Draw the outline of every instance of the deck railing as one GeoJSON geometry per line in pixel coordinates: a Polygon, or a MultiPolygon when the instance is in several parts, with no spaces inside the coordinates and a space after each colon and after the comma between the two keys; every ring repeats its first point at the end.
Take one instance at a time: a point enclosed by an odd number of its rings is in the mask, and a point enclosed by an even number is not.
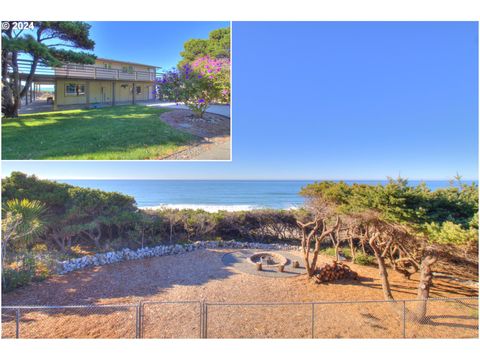
{"type": "MultiPolygon", "coordinates": [[[[45,77],[57,78],[79,79],[114,80],[141,81],[155,81],[159,74],[158,69],[147,71],[129,71],[125,72],[119,69],[113,69],[101,67],[93,65],[79,64],[66,64],[60,67],[51,67],[39,62],[34,75],[41,75],[45,77]]],[[[31,69],[32,61],[22,59],[18,61],[19,73],[23,75],[29,74],[31,69]]]]}

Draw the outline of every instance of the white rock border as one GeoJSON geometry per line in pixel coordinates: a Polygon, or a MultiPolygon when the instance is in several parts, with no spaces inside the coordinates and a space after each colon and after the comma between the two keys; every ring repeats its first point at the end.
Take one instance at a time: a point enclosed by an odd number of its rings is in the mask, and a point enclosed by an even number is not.
{"type": "Polygon", "coordinates": [[[290,250],[301,250],[301,246],[274,243],[272,244],[253,242],[241,242],[232,240],[230,241],[199,241],[189,244],[161,245],[153,247],[145,247],[134,250],[127,248],[121,250],[90,255],[59,262],[57,273],[63,275],[78,270],[84,269],[89,267],[105,265],[129,260],[133,260],[171,255],[175,255],[202,249],[214,249],[221,248],[244,249],[279,250],[289,251],[290,250]]]}

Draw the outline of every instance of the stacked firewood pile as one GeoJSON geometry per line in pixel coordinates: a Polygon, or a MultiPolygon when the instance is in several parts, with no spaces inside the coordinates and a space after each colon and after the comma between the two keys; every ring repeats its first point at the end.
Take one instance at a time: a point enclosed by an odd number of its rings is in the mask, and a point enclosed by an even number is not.
{"type": "Polygon", "coordinates": [[[313,278],[316,283],[321,283],[344,279],[351,279],[356,280],[358,279],[358,275],[355,271],[351,270],[349,266],[341,262],[333,261],[333,264],[325,264],[319,267],[317,267],[314,273],[313,278]]]}

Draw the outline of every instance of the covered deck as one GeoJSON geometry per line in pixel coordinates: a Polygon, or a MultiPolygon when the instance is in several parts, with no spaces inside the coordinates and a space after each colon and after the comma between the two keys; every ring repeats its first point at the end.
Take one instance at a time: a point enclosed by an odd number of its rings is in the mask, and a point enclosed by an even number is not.
{"type": "MultiPolygon", "coordinates": [[[[76,108],[96,106],[112,105],[130,103],[136,103],[148,100],[151,101],[155,99],[142,98],[136,100],[136,91],[132,90],[130,98],[127,102],[124,95],[121,99],[116,92],[119,82],[128,83],[128,88],[135,89],[141,84],[150,83],[153,88],[160,68],[150,69],[150,71],[123,71],[119,69],[111,69],[93,65],[71,64],[66,64],[60,67],[52,67],[39,63],[36,68],[33,76],[31,85],[28,90],[27,95],[22,98],[21,104],[20,113],[26,113],[50,111],[54,111],[60,109],[76,108]],[[85,85],[84,101],[79,104],[59,104],[59,82],[62,84],[69,80],[82,81],[85,85]],[[98,81],[109,81],[108,87],[102,87],[102,91],[108,91],[108,96],[104,96],[102,100],[91,99],[92,84],[94,84],[98,81]],[[48,86],[54,89],[52,96],[40,98],[41,93],[41,86],[48,86]]],[[[32,60],[18,59],[19,80],[22,82],[26,81],[30,73],[32,65],[32,60]]]]}

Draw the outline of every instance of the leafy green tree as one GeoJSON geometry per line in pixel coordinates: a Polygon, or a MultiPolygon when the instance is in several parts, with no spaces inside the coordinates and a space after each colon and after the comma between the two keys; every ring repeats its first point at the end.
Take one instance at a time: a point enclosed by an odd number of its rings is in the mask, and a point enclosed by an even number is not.
{"type": "Polygon", "coordinates": [[[179,68],[183,67],[184,65],[193,61],[201,57],[207,56],[211,58],[230,58],[230,27],[227,27],[211,31],[208,39],[191,39],[184,43],[184,50],[180,54],[183,58],[179,64],[179,68]]]}
{"type": "Polygon", "coordinates": [[[74,48],[82,50],[93,50],[95,43],[90,38],[90,25],[84,22],[39,21],[34,23],[34,30],[14,30],[12,25],[6,30],[2,30],[2,113],[7,117],[17,117],[20,101],[27,93],[30,87],[36,70],[39,64],[43,64],[47,66],[58,67],[65,63],[94,64],[95,56],[90,53],[82,51],[75,51],[65,48],[74,48]],[[32,62],[29,72],[22,87],[20,82],[18,60],[23,57],[31,58],[32,62]]]}

